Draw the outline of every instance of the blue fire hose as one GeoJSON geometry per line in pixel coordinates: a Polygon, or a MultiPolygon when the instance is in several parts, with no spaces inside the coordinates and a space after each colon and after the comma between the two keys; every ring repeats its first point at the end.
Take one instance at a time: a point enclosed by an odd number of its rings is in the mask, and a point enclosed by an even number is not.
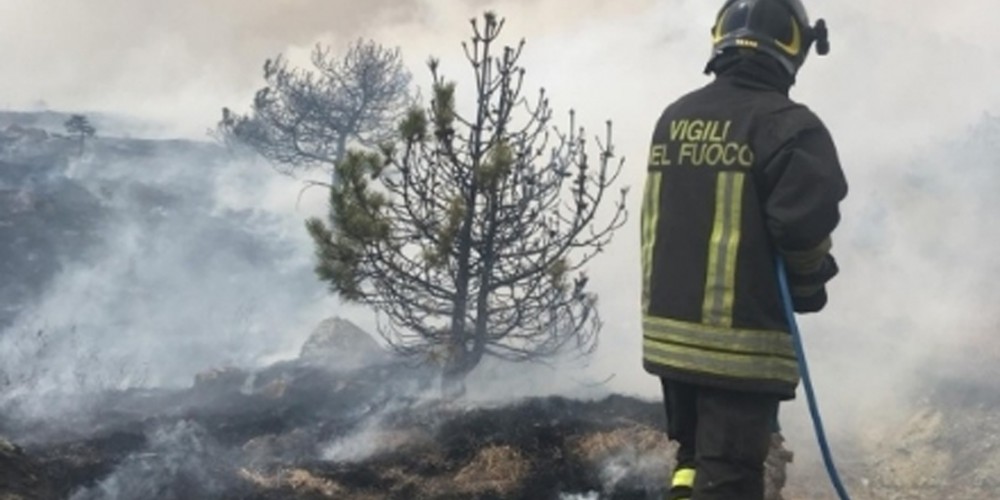
{"type": "Polygon", "coordinates": [[[787,320],[792,336],[794,348],[798,359],[798,365],[817,439],[825,466],[828,474],[840,500],[849,500],[849,496],[836,468],[826,436],[814,389],[812,383],[801,335],[795,317],[794,308],[789,288],[786,269],[782,258],[778,257],[777,262],[778,281],[787,320]]]}

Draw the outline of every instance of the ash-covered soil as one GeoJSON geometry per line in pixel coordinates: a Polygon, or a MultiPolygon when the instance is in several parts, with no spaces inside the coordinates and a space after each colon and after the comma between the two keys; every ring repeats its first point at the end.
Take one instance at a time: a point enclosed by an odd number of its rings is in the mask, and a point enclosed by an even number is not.
{"type": "Polygon", "coordinates": [[[5,421],[2,433],[16,440],[21,448],[6,444],[0,448],[0,498],[141,499],[241,498],[268,499],[295,498],[560,498],[563,494],[602,492],[605,498],[655,498],[665,481],[672,449],[660,431],[663,412],[657,403],[616,396],[597,401],[575,401],[559,398],[529,399],[505,407],[485,408],[404,396],[428,387],[432,380],[424,373],[395,364],[339,374],[292,361],[255,374],[228,369],[202,375],[191,389],[174,391],[134,391],[104,394],[90,413],[47,422],[5,421]]]}
{"type": "Polygon", "coordinates": [[[358,499],[662,499],[674,449],[662,433],[663,413],[659,403],[615,395],[587,402],[556,397],[527,399],[498,407],[478,407],[469,403],[408,396],[433,387],[428,373],[391,363],[349,372],[332,372],[297,361],[280,364],[254,374],[230,368],[201,375],[189,390],[133,391],[103,394],[85,413],[44,422],[4,419],[0,433],[19,443],[0,445],[0,498],[5,499],[358,499]]]}
{"type": "MultiPolygon", "coordinates": [[[[11,441],[0,441],[0,499],[262,499],[535,499],[542,500],[661,499],[675,448],[664,436],[661,404],[617,395],[587,402],[557,397],[527,399],[494,406],[413,395],[437,394],[434,378],[427,372],[390,360],[365,368],[337,372],[297,359],[253,373],[225,368],[200,375],[189,389],[110,392],[97,397],[76,414],[40,421],[0,415],[0,433],[11,441]]],[[[934,498],[992,499],[1000,489],[1000,420],[996,411],[1000,398],[978,379],[938,377],[927,381],[927,392],[902,425],[872,426],[850,447],[836,443],[842,471],[854,499],[891,500],[934,498]]],[[[821,470],[793,465],[785,500],[834,498],[821,470]]],[[[778,499],[789,457],[775,448],[768,471],[769,499],[778,499]]]]}

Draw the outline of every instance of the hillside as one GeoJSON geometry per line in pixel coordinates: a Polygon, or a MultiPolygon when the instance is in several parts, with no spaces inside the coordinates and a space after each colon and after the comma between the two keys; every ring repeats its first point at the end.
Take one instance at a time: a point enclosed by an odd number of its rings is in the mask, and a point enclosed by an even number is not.
{"type": "Polygon", "coordinates": [[[0,113],[0,305],[0,331],[9,326],[22,307],[39,298],[54,277],[68,265],[98,257],[112,224],[126,217],[147,217],[183,201],[194,201],[200,194],[180,185],[164,185],[155,178],[143,176],[141,169],[157,169],[171,162],[201,163],[208,167],[221,161],[225,151],[209,145],[185,141],[158,141],[112,138],[96,138],[89,141],[84,154],[80,156],[78,142],[50,128],[36,128],[28,125],[50,124],[63,115],[52,113],[8,113],[0,113]],[[126,169],[134,169],[124,176],[126,169]]]}
{"type": "Polygon", "coordinates": [[[321,303],[322,287],[312,278],[310,252],[299,243],[306,237],[300,229],[302,216],[274,213],[256,206],[255,190],[264,190],[271,171],[238,163],[226,149],[210,142],[134,139],[99,136],[88,140],[82,153],[76,140],[52,131],[12,124],[0,129],[0,363],[0,391],[12,387],[27,391],[50,387],[91,390],[140,383],[176,385],[189,381],[192,373],[227,363],[249,364],[296,341],[277,334],[315,314],[302,303],[321,303]]]}
{"type": "MultiPolygon", "coordinates": [[[[395,359],[368,336],[333,353],[310,356],[315,343],[306,341],[299,357],[278,354],[300,350],[310,326],[330,312],[324,291],[311,272],[311,251],[301,226],[302,214],[279,214],[260,207],[271,171],[250,169],[217,145],[205,142],[97,136],[83,148],[58,130],[64,114],[0,113],[0,500],[188,498],[277,499],[530,499],[579,500],[660,498],[674,449],[664,436],[660,403],[598,391],[585,401],[561,397],[443,401],[436,397],[434,374],[395,359]]],[[[855,207],[859,230],[846,240],[845,274],[883,276],[893,289],[837,299],[865,314],[879,300],[879,319],[823,318],[828,325],[865,328],[847,337],[815,335],[810,343],[834,358],[873,360],[863,373],[843,373],[844,393],[824,401],[848,406],[865,397],[882,403],[839,435],[835,450],[854,499],[895,500],[935,498],[992,499],[1000,489],[1000,403],[995,381],[1000,377],[1000,326],[995,317],[996,225],[995,169],[1000,121],[989,119],[964,141],[942,149],[907,171],[879,173],[884,190],[855,207]],[[941,179],[939,166],[960,154],[959,175],[941,179]]],[[[775,449],[768,474],[773,491],[788,477],[784,500],[834,499],[820,466],[775,449]]],[[[795,442],[812,442],[804,430],[795,442]]],[[[794,450],[799,458],[814,451],[794,450]]]]}
{"type": "Polygon", "coordinates": [[[88,413],[43,421],[6,423],[0,433],[22,437],[23,449],[6,444],[0,450],[0,493],[12,498],[130,499],[134,498],[351,499],[559,499],[578,498],[643,499],[660,497],[671,466],[673,446],[664,438],[660,404],[616,395],[584,402],[555,397],[488,404],[437,400],[428,389],[434,380],[430,374],[391,360],[356,370],[334,371],[298,358],[251,373],[233,368],[202,373],[190,388],[179,390],[137,390],[102,394],[88,413]]]}

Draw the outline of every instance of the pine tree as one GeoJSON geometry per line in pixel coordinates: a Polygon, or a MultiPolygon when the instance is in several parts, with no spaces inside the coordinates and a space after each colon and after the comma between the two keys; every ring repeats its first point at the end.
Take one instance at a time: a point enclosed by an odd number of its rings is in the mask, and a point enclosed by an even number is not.
{"type": "Polygon", "coordinates": [[[83,154],[85,146],[85,141],[96,134],[96,128],[92,125],[87,117],[83,115],[73,114],[64,124],[67,133],[76,137],[79,145],[79,155],[83,154]]]}
{"type": "Polygon", "coordinates": [[[625,188],[612,200],[607,197],[624,164],[614,158],[610,123],[593,156],[583,129],[577,127],[572,111],[566,132],[551,126],[552,112],[543,88],[531,102],[521,95],[525,70],[518,64],[525,42],[496,50],[504,21],[488,12],[481,21],[474,20],[471,43],[462,44],[475,75],[475,103],[469,116],[458,113],[455,84],[441,77],[436,59],[429,63],[434,96],[427,108],[412,108],[399,126],[395,140],[383,144],[378,151],[350,151],[337,168],[341,182],[331,190],[328,220],[312,219],[306,223],[316,245],[318,274],[342,298],[371,306],[379,313],[379,333],[401,354],[440,361],[447,392],[462,392],[464,379],[486,355],[517,362],[544,359],[572,346],[585,354],[594,348],[601,323],[596,307],[597,297],[589,291],[585,267],[609,242],[614,231],[626,222],[625,188]],[[605,201],[613,203],[604,223],[595,222],[605,201]]]}
{"type": "Polygon", "coordinates": [[[333,166],[341,160],[352,143],[365,147],[373,147],[389,138],[394,126],[412,103],[409,91],[411,76],[402,63],[399,50],[386,48],[372,41],[360,40],[351,45],[343,57],[339,57],[328,47],[318,45],[314,48],[311,59],[313,67],[308,69],[292,67],[284,57],[266,60],[263,70],[266,86],[256,92],[250,114],[242,115],[224,107],[217,131],[223,140],[248,147],[273,163],[279,171],[289,174],[316,168],[325,168],[333,172],[333,166]]]}

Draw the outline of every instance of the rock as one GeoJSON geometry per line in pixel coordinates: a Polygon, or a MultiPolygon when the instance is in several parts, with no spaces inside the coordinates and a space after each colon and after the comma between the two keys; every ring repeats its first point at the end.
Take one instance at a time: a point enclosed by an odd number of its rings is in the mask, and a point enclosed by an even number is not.
{"type": "Polygon", "coordinates": [[[334,317],[323,321],[315,329],[302,347],[299,359],[308,364],[336,371],[346,371],[355,370],[386,358],[386,352],[369,334],[353,323],[343,318],[334,317]]]}

